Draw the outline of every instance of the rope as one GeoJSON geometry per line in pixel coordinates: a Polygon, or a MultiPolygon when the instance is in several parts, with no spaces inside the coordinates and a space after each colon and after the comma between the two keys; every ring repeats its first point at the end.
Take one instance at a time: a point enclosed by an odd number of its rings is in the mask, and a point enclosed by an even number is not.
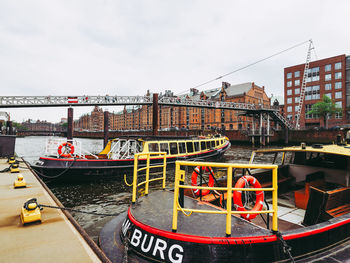
{"type": "Polygon", "coordinates": [[[188,217],[192,215],[191,214],[193,213],[193,211],[189,212],[189,214],[186,213],[183,209],[178,202],[178,199],[177,201],[177,205],[180,209],[180,210],[184,215],[188,217]]]}
{"type": "Polygon", "coordinates": [[[52,208],[56,209],[65,210],[78,213],[90,214],[94,215],[103,216],[116,216],[120,214],[109,214],[93,212],[82,211],[80,210],[70,208],[55,206],[53,206],[41,204],[37,204],[38,206],[39,207],[52,208]]]}
{"type": "Polygon", "coordinates": [[[295,45],[291,47],[278,52],[274,54],[247,65],[232,71],[223,75],[198,85],[193,87],[193,88],[197,88],[215,81],[227,76],[254,65],[264,61],[273,57],[281,54],[295,48],[304,44],[311,41],[312,40],[308,40],[301,43],[295,45]]]}
{"type": "Polygon", "coordinates": [[[6,168],[2,170],[0,170],[0,173],[2,173],[10,171],[10,167],[6,168]]]}
{"type": "Polygon", "coordinates": [[[45,178],[52,179],[58,178],[59,177],[68,171],[73,165],[76,161],[77,160],[75,157],[74,159],[68,167],[64,170],[58,174],[53,176],[48,176],[44,174],[37,171],[35,171],[37,174],[45,178]]]}
{"type": "Polygon", "coordinates": [[[281,242],[284,254],[285,254],[290,258],[291,262],[295,262],[293,257],[291,253],[292,248],[289,246],[283,238],[282,234],[278,231],[275,232],[273,231],[274,234],[276,234],[278,240],[281,242]]]}

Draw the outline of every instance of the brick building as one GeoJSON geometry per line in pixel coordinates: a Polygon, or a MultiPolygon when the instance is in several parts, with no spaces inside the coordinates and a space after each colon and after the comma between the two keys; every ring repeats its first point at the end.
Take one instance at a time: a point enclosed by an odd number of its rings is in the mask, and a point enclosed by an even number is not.
{"type": "MultiPolygon", "coordinates": [[[[344,126],[349,123],[350,112],[347,110],[350,105],[350,57],[345,55],[340,55],[320,60],[310,62],[306,80],[305,96],[300,118],[300,127],[307,128],[324,126],[323,119],[318,116],[306,113],[311,110],[312,105],[323,99],[323,94],[332,99],[337,106],[344,110],[330,117],[328,123],[329,127],[336,126],[344,126]]],[[[298,110],[301,88],[304,72],[305,63],[299,65],[291,66],[284,69],[284,111],[288,119],[294,121],[298,110]]]]}
{"type": "MultiPolygon", "coordinates": [[[[182,129],[199,130],[224,129],[228,130],[241,129],[249,129],[252,122],[251,117],[244,114],[244,112],[230,110],[212,109],[188,107],[183,107],[161,106],[160,104],[158,118],[159,129],[163,130],[182,129]]],[[[270,107],[271,103],[270,98],[266,95],[264,87],[257,86],[254,82],[250,82],[236,85],[231,85],[227,82],[223,82],[221,87],[203,91],[195,89],[191,89],[190,93],[180,96],[175,96],[180,100],[185,98],[195,100],[208,100],[255,104],[270,107]]],[[[153,109],[151,105],[144,105],[142,106],[131,106],[125,107],[122,111],[115,113],[109,113],[109,125],[111,130],[152,130],[153,109]]],[[[104,116],[101,108],[95,107],[91,115],[83,115],[79,120],[75,122],[75,128],[79,129],[98,130],[103,130],[103,120],[104,116]]],[[[171,91],[165,91],[161,96],[175,97],[171,91]]],[[[152,96],[148,90],[146,96],[152,96]]]]}

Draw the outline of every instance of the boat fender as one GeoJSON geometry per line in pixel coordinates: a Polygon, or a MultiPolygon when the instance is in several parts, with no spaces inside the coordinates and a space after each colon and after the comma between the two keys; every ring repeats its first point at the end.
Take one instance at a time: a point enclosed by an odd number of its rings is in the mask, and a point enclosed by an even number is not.
{"type": "MultiPolygon", "coordinates": [[[[252,188],[261,188],[261,184],[259,182],[255,177],[248,175],[247,175],[240,178],[235,185],[235,188],[245,188],[246,183],[248,183],[254,187],[252,188]]],[[[235,207],[237,211],[247,211],[244,206],[242,202],[242,191],[234,191],[233,196],[235,207]]],[[[264,200],[264,195],[263,191],[256,191],[256,200],[255,205],[251,211],[261,211],[263,206],[264,200]]],[[[241,218],[242,217],[248,220],[254,219],[258,214],[253,213],[255,214],[241,214],[241,218]]]]}
{"type": "MultiPolygon", "coordinates": [[[[209,187],[213,187],[214,185],[214,174],[212,168],[207,166],[201,166],[203,167],[197,166],[194,170],[192,174],[191,183],[192,186],[198,186],[197,181],[198,175],[200,175],[201,171],[209,172],[209,181],[208,185],[209,187]]],[[[208,189],[204,189],[206,190],[202,190],[202,196],[204,196],[210,193],[210,190],[208,189]]],[[[200,195],[200,190],[198,189],[193,189],[194,193],[198,196],[200,195]]]]}
{"type": "Polygon", "coordinates": [[[35,198],[31,198],[33,199],[29,199],[26,201],[21,209],[21,212],[20,217],[23,225],[30,223],[41,221],[41,215],[40,208],[37,202],[37,199],[35,198]]]}
{"type": "Polygon", "coordinates": [[[58,153],[61,157],[65,157],[68,158],[72,156],[74,152],[74,145],[68,142],[66,142],[59,145],[58,149],[58,153]],[[66,153],[62,153],[62,148],[65,147],[70,149],[70,152],[66,153]]]}

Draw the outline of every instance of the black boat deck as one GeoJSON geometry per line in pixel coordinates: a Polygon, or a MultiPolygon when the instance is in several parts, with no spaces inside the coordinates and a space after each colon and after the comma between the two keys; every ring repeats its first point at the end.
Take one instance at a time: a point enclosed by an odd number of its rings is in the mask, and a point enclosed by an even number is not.
{"type": "MultiPolygon", "coordinates": [[[[131,207],[131,213],[136,220],[151,227],[171,232],[172,228],[173,198],[174,193],[167,191],[157,191],[151,193],[146,197],[140,198],[138,202],[131,207]]],[[[194,213],[190,216],[186,216],[179,210],[178,217],[178,226],[177,233],[197,236],[214,237],[225,237],[226,225],[226,215],[222,214],[210,214],[194,213]]],[[[231,233],[231,237],[254,237],[271,235],[271,231],[258,226],[236,216],[232,216],[231,233]]],[[[218,210],[218,208],[213,207],[205,203],[201,203],[189,197],[185,197],[185,208],[208,210],[218,210]]]]}

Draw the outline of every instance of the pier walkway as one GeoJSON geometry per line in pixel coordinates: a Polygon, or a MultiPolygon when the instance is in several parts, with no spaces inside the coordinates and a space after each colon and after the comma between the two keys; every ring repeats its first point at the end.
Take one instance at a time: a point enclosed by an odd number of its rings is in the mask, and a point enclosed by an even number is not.
{"type": "MultiPolygon", "coordinates": [[[[29,225],[23,226],[20,219],[20,211],[25,201],[31,198],[37,198],[39,204],[43,204],[55,206],[61,205],[54,201],[54,200],[29,169],[20,168],[21,173],[27,183],[27,188],[14,189],[13,184],[17,177],[17,173],[11,174],[10,172],[0,173],[0,206],[1,210],[0,215],[0,262],[84,262],[101,262],[98,256],[68,219],[61,210],[45,208],[41,211],[42,223],[36,223],[29,225]]],[[[0,171],[10,166],[5,159],[0,159],[0,171]]],[[[25,167],[25,163],[20,163],[20,167],[25,167]]]]}

